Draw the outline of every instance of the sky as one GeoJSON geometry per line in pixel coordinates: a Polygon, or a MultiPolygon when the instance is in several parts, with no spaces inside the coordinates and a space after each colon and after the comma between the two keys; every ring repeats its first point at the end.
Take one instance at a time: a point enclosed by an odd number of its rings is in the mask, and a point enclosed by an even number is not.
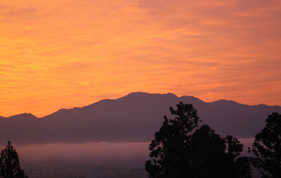
{"type": "Polygon", "coordinates": [[[173,93],[179,96],[185,95],[197,97],[207,102],[223,99],[231,100],[250,105],[262,104],[273,105],[281,105],[281,0],[214,0],[210,1],[200,0],[61,0],[40,1],[36,0],[16,0],[6,1],[2,0],[0,4],[0,116],[9,116],[26,112],[42,117],[63,108],[81,107],[98,101],[105,98],[118,98],[133,92],[139,91],[151,93],[173,93]]]}

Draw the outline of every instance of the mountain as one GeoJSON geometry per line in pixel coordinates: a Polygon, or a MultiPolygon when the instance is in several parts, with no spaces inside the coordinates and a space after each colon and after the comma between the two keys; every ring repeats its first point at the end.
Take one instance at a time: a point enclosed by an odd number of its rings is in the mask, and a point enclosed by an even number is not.
{"type": "Polygon", "coordinates": [[[166,94],[151,94],[138,92],[130,94],[121,98],[112,100],[106,99],[85,107],[69,109],[62,109],[50,115],[41,118],[37,118],[31,114],[27,113],[6,118],[0,116],[0,144],[6,143],[7,140],[17,143],[27,144],[34,143],[52,143],[56,142],[71,143],[81,143],[98,141],[119,142],[128,142],[151,141],[155,132],[159,129],[162,123],[164,114],[170,117],[169,106],[175,107],[180,102],[193,104],[198,110],[198,114],[203,123],[208,124],[218,133],[223,136],[230,134],[236,137],[254,137],[264,126],[266,117],[273,112],[277,112],[281,113],[281,106],[270,106],[262,105],[250,106],[241,104],[231,101],[223,100],[207,103],[197,98],[190,96],[177,97],[176,95],[170,93],[166,94]]]}

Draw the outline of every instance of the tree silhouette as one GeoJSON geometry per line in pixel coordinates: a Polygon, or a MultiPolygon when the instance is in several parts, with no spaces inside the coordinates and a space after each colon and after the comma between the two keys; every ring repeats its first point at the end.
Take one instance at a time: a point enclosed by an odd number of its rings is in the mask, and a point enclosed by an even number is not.
{"type": "Polygon", "coordinates": [[[165,115],[163,123],[159,131],[155,133],[155,139],[150,143],[149,150],[151,151],[150,155],[149,155],[151,159],[147,161],[145,165],[146,169],[149,173],[151,178],[162,177],[160,178],[171,177],[186,177],[189,173],[187,168],[189,167],[188,161],[185,161],[191,159],[190,141],[195,128],[197,128],[200,121],[197,115],[197,111],[192,105],[188,104],[183,104],[181,101],[177,106],[176,110],[170,107],[170,113],[176,117],[173,119],[168,119],[165,115]]]}
{"type": "Polygon", "coordinates": [[[224,177],[224,172],[223,168],[225,163],[224,162],[225,156],[224,152],[226,147],[225,148],[224,140],[218,135],[207,125],[203,125],[203,126],[196,130],[192,137],[191,143],[190,145],[192,150],[191,155],[192,155],[191,160],[187,161],[191,162],[190,167],[190,174],[186,176],[191,177],[201,178],[206,177],[224,177]]]}
{"type": "Polygon", "coordinates": [[[250,160],[249,157],[243,156],[241,157],[240,155],[243,150],[243,146],[239,141],[238,139],[230,135],[226,136],[225,139],[226,149],[225,154],[226,154],[224,162],[224,166],[223,168],[228,176],[226,177],[231,178],[237,178],[235,177],[244,178],[250,178],[251,176],[250,160]]]}
{"type": "Polygon", "coordinates": [[[10,140],[9,142],[8,140],[8,146],[7,144],[6,148],[1,151],[0,164],[0,176],[4,178],[28,178],[26,177],[28,176],[24,175],[24,171],[20,168],[19,158],[17,153],[16,151],[11,144],[10,140]]]}
{"type": "Polygon", "coordinates": [[[281,115],[278,113],[272,113],[272,115],[269,115],[267,119],[266,120],[266,124],[262,131],[255,136],[255,140],[251,151],[254,155],[255,156],[252,160],[253,165],[257,168],[264,178],[280,178],[281,176],[281,115]]]}
{"type": "Polygon", "coordinates": [[[250,171],[250,167],[249,162],[247,157],[239,157],[241,152],[243,151],[243,145],[235,138],[229,135],[224,138],[217,134],[208,125],[204,125],[197,129],[193,134],[190,146],[192,151],[191,152],[192,156],[190,161],[190,173],[187,177],[202,178],[210,177],[223,178],[247,178],[251,177],[250,171]]]}
{"type": "Polygon", "coordinates": [[[155,138],[149,146],[150,152],[150,158],[145,165],[146,169],[149,173],[150,178],[168,178],[172,177],[179,178],[187,177],[196,178],[210,177],[223,178],[228,177],[232,178],[245,177],[250,177],[250,168],[248,160],[246,157],[239,158],[239,156],[242,151],[243,145],[235,138],[228,136],[226,138],[222,138],[211,129],[208,125],[198,126],[199,122],[201,122],[197,115],[197,110],[191,105],[180,102],[177,106],[177,109],[170,108],[171,114],[176,117],[173,119],[168,119],[165,115],[163,123],[158,132],[156,132],[154,136],[155,138]]]}

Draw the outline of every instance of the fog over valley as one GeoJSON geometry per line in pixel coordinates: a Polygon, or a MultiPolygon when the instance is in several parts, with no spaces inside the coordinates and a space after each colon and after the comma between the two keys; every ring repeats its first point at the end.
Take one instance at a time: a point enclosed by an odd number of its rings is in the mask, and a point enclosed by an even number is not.
{"type": "MultiPolygon", "coordinates": [[[[143,168],[145,162],[148,158],[149,151],[148,149],[150,142],[97,142],[93,143],[74,144],[64,143],[40,144],[29,144],[25,145],[13,143],[20,157],[20,160],[23,168],[27,170],[34,170],[41,169],[43,170],[64,168],[71,169],[90,169],[102,167],[131,168],[143,168]]],[[[239,140],[244,146],[244,152],[243,154],[247,155],[247,148],[253,143],[253,138],[240,138],[239,140]]],[[[0,145],[2,149],[5,145],[0,145]]]]}

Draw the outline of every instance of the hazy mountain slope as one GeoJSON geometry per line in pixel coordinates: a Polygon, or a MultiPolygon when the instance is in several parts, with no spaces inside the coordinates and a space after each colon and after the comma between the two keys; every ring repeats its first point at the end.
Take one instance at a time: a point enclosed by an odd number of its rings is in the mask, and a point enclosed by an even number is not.
{"type": "Polygon", "coordinates": [[[281,107],[261,105],[255,106],[250,106],[244,105],[230,101],[221,100],[216,102],[206,103],[196,98],[188,96],[178,97],[172,94],[163,94],[132,93],[124,97],[114,100],[102,100],[86,107],[60,110],[48,116],[41,118],[37,118],[30,114],[25,114],[14,116],[7,118],[0,118],[0,144],[9,140],[19,143],[39,143],[62,142],[71,143],[101,141],[113,141],[117,142],[124,141],[150,141],[153,137],[154,132],[158,130],[162,123],[164,115],[169,115],[169,106],[174,106],[181,101],[192,104],[198,109],[198,113],[203,122],[209,124],[218,133],[222,135],[230,134],[239,137],[253,137],[264,125],[265,120],[270,113],[275,112],[281,112],[281,107]]]}

